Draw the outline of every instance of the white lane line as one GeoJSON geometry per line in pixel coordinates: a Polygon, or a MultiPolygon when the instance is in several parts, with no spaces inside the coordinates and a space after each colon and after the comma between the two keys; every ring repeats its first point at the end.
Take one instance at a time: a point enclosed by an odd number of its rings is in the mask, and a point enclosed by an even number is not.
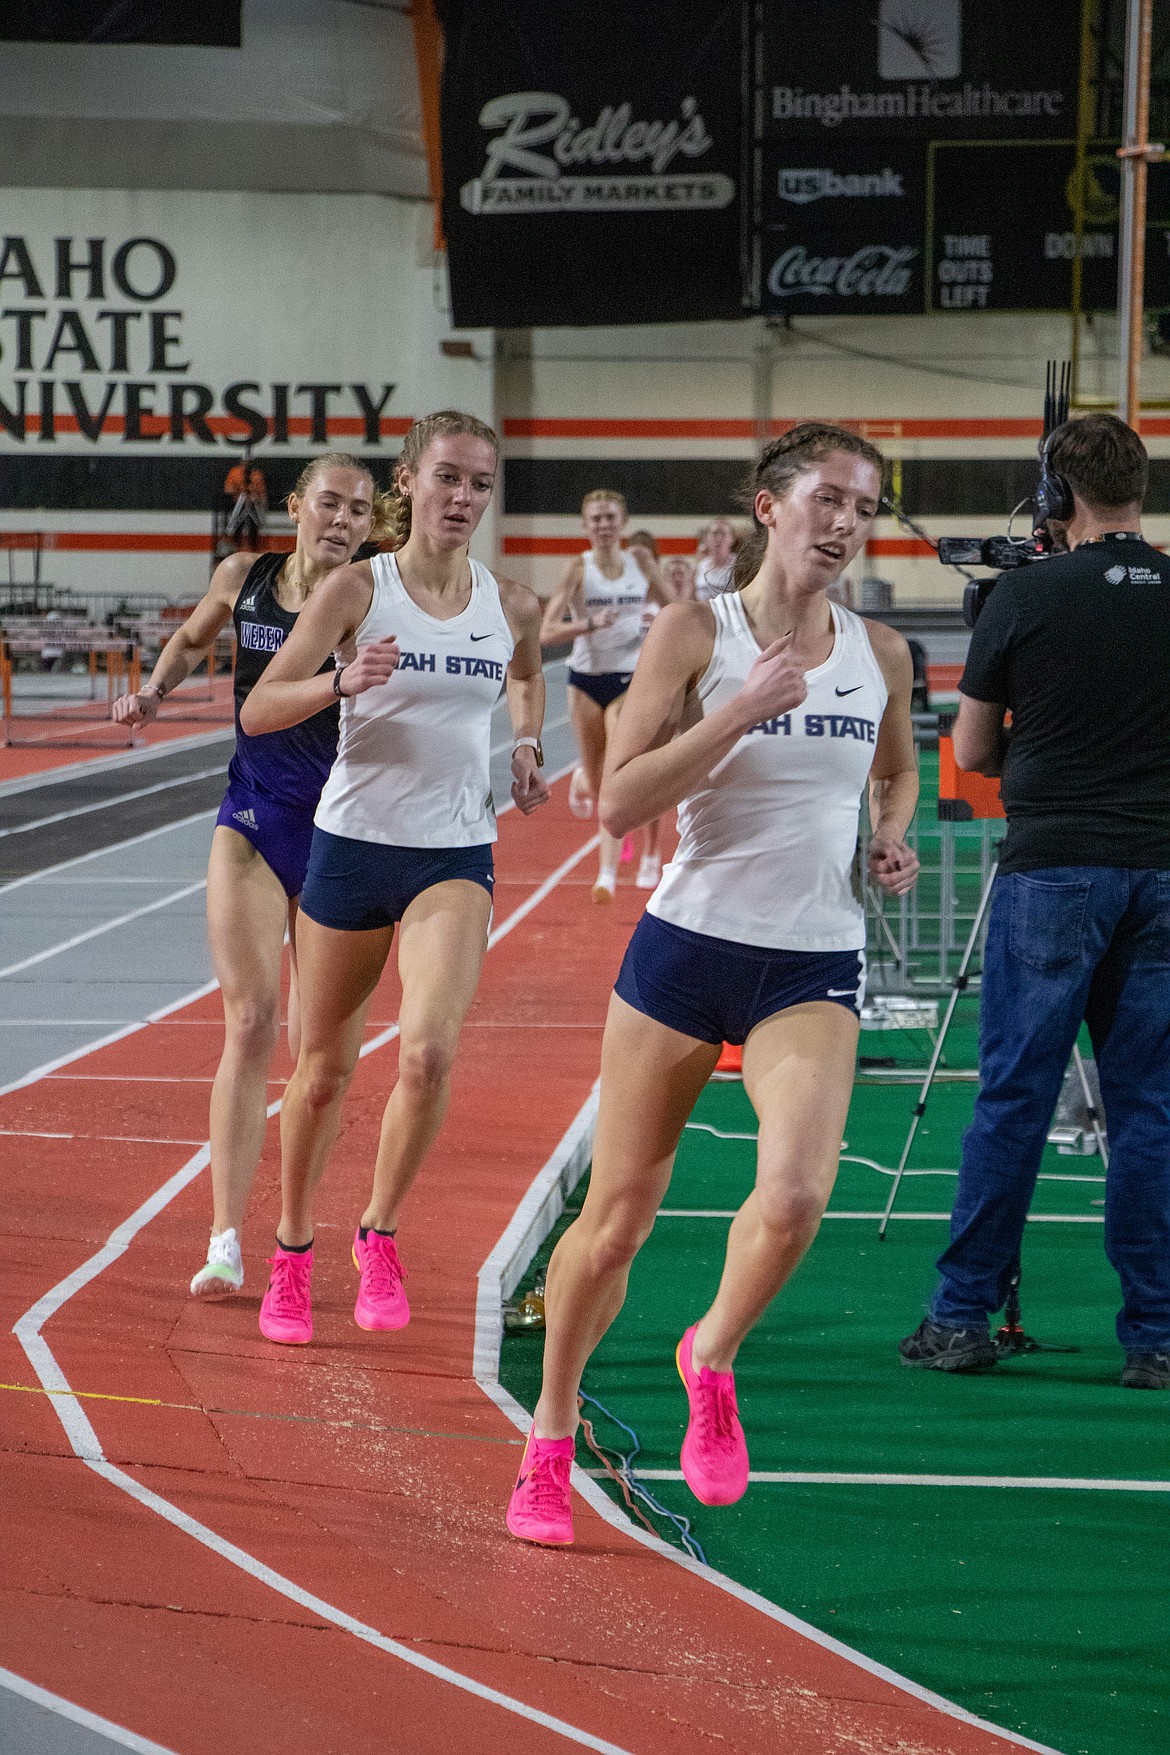
{"type": "MultiPolygon", "coordinates": [[[[781,1484],[941,1487],[1123,1492],[1147,1492],[1170,1493],[1170,1480],[1113,1479],[1103,1478],[920,1474],[904,1473],[811,1472],[751,1470],[748,1477],[750,1484],[781,1484]]],[[[637,1474],[641,1480],[683,1482],[682,1469],[655,1469],[638,1467],[637,1474]]],[[[589,1470],[590,1475],[603,1478],[603,1470],[589,1470]]]]}
{"type": "Polygon", "coordinates": [[[141,845],[158,837],[212,818],[216,813],[210,810],[203,810],[135,836],[22,876],[0,886],[0,896],[6,897],[17,888],[52,877],[63,871],[70,870],[96,859],[120,853],[126,849],[141,845]]]}
{"type": "Polygon", "coordinates": [[[0,1137],[71,1140],[82,1140],[99,1143],[140,1143],[155,1146],[197,1146],[203,1143],[198,1140],[144,1136],[111,1136],[100,1134],[93,1134],[28,1130],[0,1129],[0,1137]]]}
{"type": "MultiPolygon", "coordinates": [[[[0,1087],[0,1097],[52,1077],[75,1077],[79,1075],[62,1074],[61,1069],[86,1056],[166,1019],[174,1013],[218,990],[218,981],[212,980],[157,1009],[142,1019],[125,1024],[102,1037],[70,1050],[62,1055],[44,1063],[0,1087]]],[[[81,1075],[111,1082],[133,1082],[116,1075],[81,1075]]],[[[212,1083],[211,1079],[190,1082],[212,1083]]]]}
{"type": "Polygon", "coordinates": [[[106,757],[71,763],[0,783],[0,800],[30,790],[43,789],[56,784],[65,783],[169,756],[219,741],[234,743],[234,728],[226,727],[153,744],[145,748],[116,752],[106,757]]]}
{"type": "MultiPolygon", "coordinates": [[[[548,733],[569,723],[568,715],[563,715],[547,722],[542,726],[541,737],[546,737],[548,733]]],[[[495,756],[513,748],[512,738],[508,738],[498,744],[491,746],[490,755],[495,756]]]]}
{"type": "Polygon", "coordinates": [[[0,1667],[0,1687],[59,1717],[98,1734],[137,1755],[173,1755],[172,1751],[42,1688],[9,1670],[0,1667]]]}
{"type": "MultiPolygon", "coordinates": [[[[737,1209],[710,1209],[660,1208],[656,1217],[663,1218],[730,1220],[736,1216],[737,1209]]],[[[1104,1224],[1104,1215],[1029,1214],[1027,1223],[1080,1224],[1104,1224]]],[[[883,1216],[882,1211],[851,1211],[831,1209],[822,1214],[824,1220],[880,1220],[883,1216]]],[[[925,1212],[902,1212],[890,1214],[890,1221],[948,1221],[952,1215],[949,1211],[925,1212]]]]}
{"type": "MultiPolygon", "coordinates": [[[[95,1431],[40,1330],[76,1294],[125,1253],[136,1235],[208,1166],[211,1148],[207,1142],[109,1236],[105,1246],[39,1299],[14,1325],[14,1331],[64,1428],[75,1454],[103,1479],[269,1588],[372,1646],[441,1681],[528,1722],[535,1723],[598,1755],[630,1755],[629,1751],[477,1681],[382,1634],[301,1587],[107,1462],[95,1431]]],[[[489,937],[489,948],[511,932],[551,890],[562,875],[598,844],[596,836],[556,869],[489,937]]],[[[362,1058],[399,1034],[397,1023],[361,1046],[362,1058]]],[[[281,1098],[266,1108],[270,1118],[280,1110],[281,1098]]]]}
{"type": "Polygon", "coordinates": [[[9,828],[0,829],[0,839],[28,832],[82,815],[120,806],[128,802],[202,780],[213,776],[226,774],[226,762],[213,767],[200,770],[185,776],[56,813],[9,828]]]}
{"type": "MultiPolygon", "coordinates": [[[[588,1165],[597,1110],[597,1085],[549,1160],[536,1177],[478,1275],[474,1375],[484,1393],[524,1435],[528,1433],[532,1417],[499,1381],[499,1360],[502,1337],[502,1305],[563,1208],[563,1195],[588,1165]],[[537,1235],[540,1214],[548,1217],[543,1232],[537,1235]]],[[[989,1722],[855,1650],[707,1565],[696,1560],[635,1524],[585,1471],[574,1464],[572,1483],[600,1517],[623,1535],[826,1650],[957,1721],[975,1726],[1035,1755],[1060,1755],[1059,1751],[989,1722]]]]}
{"type": "Polygon", "coordinates": [[[186,898],[205,889],[207,880],[203,878],[140,907],[104,922],[40,952],[0,969],[0,980],[42,963],[107,933],[186,898]]]}
{"type": "MultiPolygon", "coordinates": [[[[758,1133],[723,1130],[709,1123],[689,1121],[685,1125],[685,1131],[703,1131],[721,1140],[757,1143],[758,1133]]],[[[1085,1183],[1104,1183],[1106,1179],[1102,1174],[1061,1173],[1041,1171],[1038,1177],[1039,1181],[1085,1183]]],[[[896,1170],[869,1158],[843,1152],[840,1162],[859,1164],[891,1178],[897,1174],[896,1170]]],[[[924,1168],[906,1169],[903,1173],[904,1178],[937,1176],[957,1178],[958,1168],[924,1168]]]]}

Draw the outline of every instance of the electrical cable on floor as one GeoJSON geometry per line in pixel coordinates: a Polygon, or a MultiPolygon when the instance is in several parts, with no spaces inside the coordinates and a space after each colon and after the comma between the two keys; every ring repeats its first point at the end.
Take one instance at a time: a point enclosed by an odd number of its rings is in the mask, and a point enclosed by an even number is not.
{"type": "Polygon", "coordinates": [[[634,1430],[596,1399],[582,1391],[578,1398],[584,1436],[588,1446],[621,1491],[627,1507],[652,1534],[660,1534],[634,1500],[638,1499],[654,1514],[673,1528],[687,1553],[702,1563],[707,1564],[705,1553],[692,1533],[689,1519],[666,1508],[634,1473],[633,1465],[642,1448],[634,1430]],[[594,1433],[593,1422],[585,1412],[586,1404],[596,1409],[600,1415],[627,1435],[632,1447],[628,1453],[601,1444],[594,1433]]]}

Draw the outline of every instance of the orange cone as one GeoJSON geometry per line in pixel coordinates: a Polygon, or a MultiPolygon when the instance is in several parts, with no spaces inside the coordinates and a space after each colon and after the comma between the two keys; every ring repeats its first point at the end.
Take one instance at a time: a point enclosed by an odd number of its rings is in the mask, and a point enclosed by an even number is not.
{"type": "Polygon", "coordinates": [[[742,1076],[742,1046],[725,1043],[714,1071],[716,1075],[731,1076],[742,1076]]]}

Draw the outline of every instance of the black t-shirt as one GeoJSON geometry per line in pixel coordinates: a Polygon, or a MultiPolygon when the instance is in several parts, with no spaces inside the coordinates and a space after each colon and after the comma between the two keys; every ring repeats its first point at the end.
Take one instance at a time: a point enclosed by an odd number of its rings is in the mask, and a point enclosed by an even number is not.
{"type": "Polygon", "coordinates": [[[960,691],[971,699],[1007,705],[1013,716],[1000,788],[1009,825],[999,864],[1005,872],[1074,864],[1170,869],[1170,559],[1138,537],[1117,534],[1003,575],[995,585],[973,631],[960,691]]]}

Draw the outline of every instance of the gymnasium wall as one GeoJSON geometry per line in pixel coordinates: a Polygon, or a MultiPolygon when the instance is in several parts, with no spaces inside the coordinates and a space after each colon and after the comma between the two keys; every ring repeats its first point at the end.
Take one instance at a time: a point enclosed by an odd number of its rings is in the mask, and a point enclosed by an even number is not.
{"type": "MultiPolygon", "coordinates": [[[[933,534],[1001,532],[1011,508],[1034,484],[1045,360],[1069,353],[1070,325],[1066,316],[947,314],[928,317],[794,319],[790,326],[767,328],[762,321],[673,327],[505,332],[498,335],[497,404],[505,436],[504,555],[507,568],[546,595],[579,542],[579,503],[587,489],[605,484],[626,493],[632,520],[678,546],[690,543],[700,520],[735,510],[732,495],[768,427],[814,416],[854,423],[885,450],[906,510],[933,534]]],[[[938,565],[926,546],[889,519],[881,519],[869,548],[851,570],[890,579],[898,602],[958,604],[963,580],[938,565]]],[[[1155,541],[1170,542],[1170,419],[1152,414],[1142,424],[1153,459],[1148,530],[1155,541]]],[[[1107,400],[1116,392],[1114,325],[1101,321],[1082,335],[1082,386],[1107,400]]],[[[1170,361],[1152,356],[1142,369],[1146,395],[1170,396],[1170,361]]]]}
{"type": "MultiPolygon", "coordinates": [[[[228,468],[251,437],[274,503],[288,491],[305,457],[329,446],[359,451],[384,481],[411,416],[440,406],[462,406],[501,428],[506,454],[503,487],[475,551],[546,594],[581,541],[578,508],[584,491],[605,484],[625,492],[633,516],[671,546],[689,548],[701,520],[734,510],[732,496],[761,435],[777,424],[814,415],[856,423],[887,450],[906,509],[934,533],[998,531],[1033,480],[1044,360],[1068,353],[1066,318],[1002,314],[743,322],[605,329],[451,332],[429,205],[394,195],[8,189],[0,229],[0,550],[0,579],[29,576],[33,533],[44,533],[43,577],[75,591],[192,601],[208,579],[212,512],[228,468]]],[[[899,602],[957,603],[960,585],[915,538],[885,519],[852,571],[891,579],[899,602]]],[[[1170,541],[1170,421],[1162,414],[1143,423],[1155,459],[1150,528],[1155,540],[1170,541]]],[[[1114,386],[1112,325],[1085,335],[1083,384],[1108,396],[1114,386]]],[[[1143,368],[1147,395],[1170,395],[1170,361],[1155,356],[1143,368]]]]}
{"type": "MultiPolygon", "coordinates": [[[[327,448],[351,450],[368,459],[383,483],[414,413],[452,404],[494,421],[494,374],[489,336],[463,336],[464,355],[446,356],[445,280],[434,264],[428,205],[383,195],[7,189],[0,232],[0,545],[0,580],[31,573],[33,533],[43,532],[42,577],[72,590],[190,601],[205,590],[212,543],[212,512],[228,470],[248,440],[266,474],[271,504],[286,496],[306,458],[327,448]]],[[[493,513],[476,542],[486,560],[498,547],[493,513]]]]}

